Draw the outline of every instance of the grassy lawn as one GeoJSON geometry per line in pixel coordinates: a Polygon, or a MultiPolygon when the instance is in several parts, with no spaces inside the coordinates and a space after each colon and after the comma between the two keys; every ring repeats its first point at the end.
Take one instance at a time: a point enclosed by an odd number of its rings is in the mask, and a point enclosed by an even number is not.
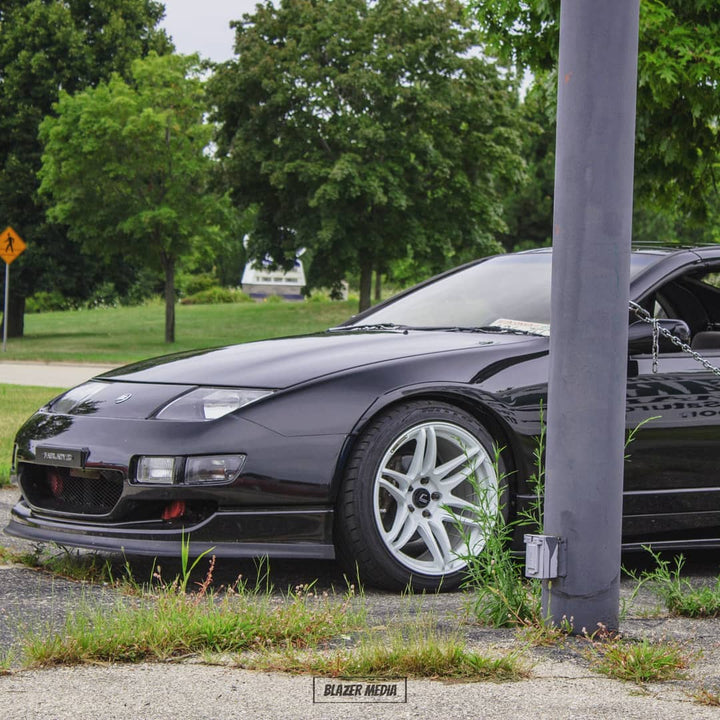
{"type": "Polygon", "coordinates": [[[164,344],[164,305],[157,303],[136,307],[86,309],[25,315],[25,337],[9,340],[3,360],[34,360],[120,364],[166,353],[318,331],[342,322],[357,312],[357,302],[310,301],[297,303],[277,302],[176,306],[176,343],[164,344]]]}
{"type": "Polygon", "coordinates": [[[11,462],[14,437],[21,424],[36,410],[46,402],[60,393],[63,389],[55,388],[6,385],[0,384],[0,445],[0,486],[8,482],[11,462]]]}

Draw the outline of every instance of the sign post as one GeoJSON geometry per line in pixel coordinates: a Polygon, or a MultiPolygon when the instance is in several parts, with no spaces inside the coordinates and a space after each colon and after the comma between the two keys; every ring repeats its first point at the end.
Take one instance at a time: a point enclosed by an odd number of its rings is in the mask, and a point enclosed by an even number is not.
{"type": "Polygon", "coordinates": [[[0,235],[0,256],[6,264],[5,271],[5,287],[4,300],[2,352],[6,352],[8,318],[9,296],[9,268],[11,263],[26,249],[26,245],[12,227],[8,226],[0,235]]]}

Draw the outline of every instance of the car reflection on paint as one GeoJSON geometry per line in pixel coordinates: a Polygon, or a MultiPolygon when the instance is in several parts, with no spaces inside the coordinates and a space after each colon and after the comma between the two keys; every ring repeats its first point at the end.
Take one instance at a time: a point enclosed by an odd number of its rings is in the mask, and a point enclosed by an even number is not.
{"type": "MultiPolygon", "coordinates": [[[[269,556],[337,559],[366,583],[389,588],[448,589],[461,582],[468,552],[481,552],[492,521],[478,522],[477,507],[482,502],[492,519],[501,511],[512,520],[532,501],[533,456],[547,387],[551,252],[543,250],[486,258],[433,278],[327,332],[166,356],[107,372],[51,401],[28,420],[17,435],[13,474],[23,492],[5,532],[28,539],[132,554],[179,555],[183,536],[190,537],[191,551],[229,557],[269,556]]],[[[720,547],[720,491],[714,478],[719,456],[720,378],[663,337],[654,357],[651,325],[629,312],[628,387],[628,429],[653,417],[636,436],[625,475],[623,535],[624,547],[720,547]]],[[[631,297],[665,327],[700,350],[710,363],[720,363],[720,295],[713,277],[720,269],[720,248],[671,251],[647,250],[633,253],[631,297]]]]}

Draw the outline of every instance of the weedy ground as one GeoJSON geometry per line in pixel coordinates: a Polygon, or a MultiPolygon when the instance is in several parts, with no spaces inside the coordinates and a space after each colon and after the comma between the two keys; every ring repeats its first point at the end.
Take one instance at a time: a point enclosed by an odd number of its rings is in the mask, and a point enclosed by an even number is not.
{"type": "MultiPolygon", "coordinates": [[[[110,609],[81,605],[68,617],[60,632],[43,629],[27,633],[23,641],[20,661],[27,667],[103,662],[140,662],[197,657],[211,663],[228,657],[236,666],[335,675],[413,676],[473,680],[510,680],[527,676],[530,666],[519,651],[495,652],[488,656],[469,650],[460,634],[439,632],[426,614],[423,621],[400,619],[392,631],[369,625],[363,596],[350,584],[343,595],[316,592],[313,585],[304,585],[278,594],[268,582],[268,567],[260,565],[254,584],[239,579],[232,587],[213,589],[214,558],[204,579],[189,588],[188,583],[194,564],[181,563],[181,572],[170,582],[165,582],[157,569],[151,583],[141,585],[127,576],[113,581],[118,589],[125,591],[110,609]]],[[[9,668],[14,658],[5,658],[0,668],[9,668]]]]}
{"type": "Polygon", "coordinates": [[[668,612],[678,616],[696,618],[713,618],[720,617],[720,575],[716,578],[713,585],[695,586],[681,575],[686,560],[683,555],[675,556],[672,561],[663,558],[659,552],[654,552],[649,546],[646,550],[652,557],[656,566],[651,570],[646,570],[639,573],[625,569],[626,574],[635,581],[636,585],[631,600],[635,598],[642,588],[647,588],[662,602],[668,612]]]}
{"type": "MultiPolygon", "coordinates": [[[[203,558],[209,569],[201,579],[190,581],[193,565],[188,557],[173,580],[166,581],[157,567],[146,584],[133,579],[129,564],[124,571],[72,552],[59,549],[25,554],[29,565],[51,571],[60,566],[64,576],[112,585],[117,591],[117,600],[112,606],[78,605],[60,629],[41,628],[24,636],[20,650],[0,658],[0,674],[19,668],[103,662],[175,661],[191,658],[207,663],[220,663],[251,669],[332,676],[419,677],[468,681],[517,681],[532,675],[532,667],[539,657],[558,652],[598,673],[643,687],[648,683],[682,679],[693,701],[710,706],[718,704],[720,688],[691,681],[687,675],[699,656],[688,647],[671,639],[624,638],[602,630],[583,638],[569,637],[567,629],[527,620],[515,625],[514,641],[507,637],[500,644],[478,650],[471,640],[476,618],[467,612],[449,623],[447,616],[439,620],[426,596],[410,596],[402,599],[403,611],[381,621],[368,613],[367,598],[351,584],[342,592],[319,592],[314,585],[300,585],[280,593],[272,586],[268,565],[260,565],[252,582],[240,578],[230,587],[219,586],[213,579],[214,559],[203,558]],[[46,565],[50,556],[63,556],[46,565]],[[79,569],[67,570],[76,562],[79,569]]],[[[13,562],[18,558],[5,552],[4,557],[13,562]]]]}

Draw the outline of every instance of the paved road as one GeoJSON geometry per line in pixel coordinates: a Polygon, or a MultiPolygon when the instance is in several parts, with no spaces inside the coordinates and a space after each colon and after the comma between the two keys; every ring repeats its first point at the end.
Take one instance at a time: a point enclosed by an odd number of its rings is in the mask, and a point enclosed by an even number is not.
{"type": "Polygon", "coordinates": [[[81,383],[94,376],[113,368],[111,365],[28,362],[0,361],[0,384],[29,385],[51,387],[72,387],[81,383]]]}

